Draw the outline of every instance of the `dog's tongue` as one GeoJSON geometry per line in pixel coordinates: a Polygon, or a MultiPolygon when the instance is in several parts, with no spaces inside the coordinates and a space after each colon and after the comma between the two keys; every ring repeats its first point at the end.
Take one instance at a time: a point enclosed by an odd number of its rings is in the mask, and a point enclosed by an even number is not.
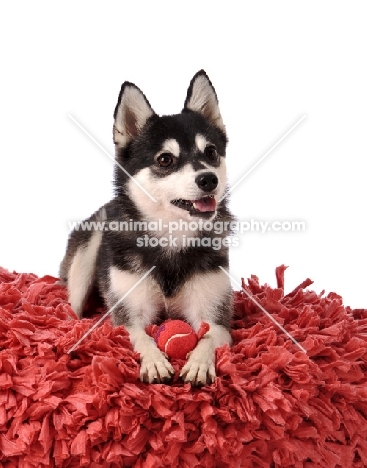
{"type": "Polygon", "coordinates": [[[206,197],[201,199],[193,201],[193,205],[195,209],[201,212],[215,211],[216,207],[216,200],[210,197],[206,197]]]}

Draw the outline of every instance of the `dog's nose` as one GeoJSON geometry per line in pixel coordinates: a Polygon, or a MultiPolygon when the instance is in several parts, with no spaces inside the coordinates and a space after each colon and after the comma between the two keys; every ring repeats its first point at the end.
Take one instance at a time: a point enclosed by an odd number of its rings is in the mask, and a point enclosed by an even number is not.
{"type": "Polygon", "coordinates": [[[195,181],[199,188],[204,191],[209,192],[213,191],[217,186],[218,184],[218,179],[216,175],[214,173],[210,172],[206,172],[201,174],[196,177],[195,181]]]}

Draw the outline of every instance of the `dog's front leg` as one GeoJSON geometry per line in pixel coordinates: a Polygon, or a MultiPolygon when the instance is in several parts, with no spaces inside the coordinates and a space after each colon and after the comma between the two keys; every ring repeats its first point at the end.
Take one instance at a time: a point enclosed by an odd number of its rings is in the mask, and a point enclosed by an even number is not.
{"type": "Polygon", "coordinates": [[[154,340],[152,337],[148,336],[144,329],[138,325],[131,326],[125,326],[128,332],[135,351],[140,354],[141,367],[140,372],[140,378],[143,382],[150,383],[168,383],[171,381],[175,371],[163,353],[158,349],[154,340]]]}
{"type": "Polygon", "coordinates": [[[178,299],[182,305],[182,311],[186,319],[193,327],[197,332],[202,322],[207,322],[210,326],[209,331],[204,335],[190,355],[188,360],[181,372],[181,376],[185,382],[189,382],[197,386],[209,384],[213,382],[216,376],[215,367],[215,349],[226,344],[231,345],[231,336],[229,330],[232,311],[232,293],[230,283],[228,277],[221,271],[214,272],[194,275],[185,285],[181,291],[178,299]]]}
{"type": "Polygon", "coordinates": [[[223,326],[212,323],[210,323],[210,330],[204,335],[190,355],[188,361],[182,369],[180,375],[185,382],[189,382],[196,386],[200,386],[212,383],[216,377],[215,364],[215,350],[219,347],[231,343],[231,336],[228,330],[223,326]]]}
{"type": "Polygon", "coordinates": [[[113,313],[113,321],[115,326],[123,325],[129,333],[132,344],[135,351],[140,354],[141,367],[140,374],[140,378],[143,382],[150,383],[165,383],[171,381],[174,374],[173,368],[163,353],[158,349],[154,339],[149,336],[145,331],[145,327],[155,322],[159,311],[163,306],[163,296],[156,282],[150,277],[139,283],[141,276],[131,272],[121,270],[116,267],[111,267],[110,272],[110,292],[108,295],[108,302],[110,307],[114,307],[121,297],[125,297],[121,304],[116,307],[113,313]]]}

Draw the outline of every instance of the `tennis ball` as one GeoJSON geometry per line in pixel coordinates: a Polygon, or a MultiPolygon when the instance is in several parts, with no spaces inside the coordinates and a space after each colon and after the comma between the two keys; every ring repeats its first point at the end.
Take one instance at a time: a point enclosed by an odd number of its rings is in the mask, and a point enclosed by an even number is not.
{"type": "Polygon", "coordinates": [[[152,330],[152,336],[156,342],[159,349],[166,354],[169,358],[178,359],[186,359],[188,354],[194,349],[198,341],[198,336],[189,324],[180,320],[167,320],[159,326],[152,330]]]}

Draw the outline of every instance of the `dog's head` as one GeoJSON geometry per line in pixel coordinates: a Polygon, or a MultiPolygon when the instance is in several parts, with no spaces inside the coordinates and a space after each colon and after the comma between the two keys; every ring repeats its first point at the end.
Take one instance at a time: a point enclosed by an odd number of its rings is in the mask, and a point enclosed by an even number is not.
{"type": "Polygon", "coordinates": [[[152,219],[160,218],[189,220],[200,218],[210,220],[215,217],[220,206],[226,190],[226,177],[225,154],[227,139],[225,129],[219,109],[216,93],[206,73],[202,69],[191,80],[182,112],[176,115],[158,116],[153,110],[144,94],[133,83],[125,82],[122,86],[114,115],[114,140],[116,147],[116,157],[115,182],[117,195],[128,195],[143,216],[152,219]]]}

